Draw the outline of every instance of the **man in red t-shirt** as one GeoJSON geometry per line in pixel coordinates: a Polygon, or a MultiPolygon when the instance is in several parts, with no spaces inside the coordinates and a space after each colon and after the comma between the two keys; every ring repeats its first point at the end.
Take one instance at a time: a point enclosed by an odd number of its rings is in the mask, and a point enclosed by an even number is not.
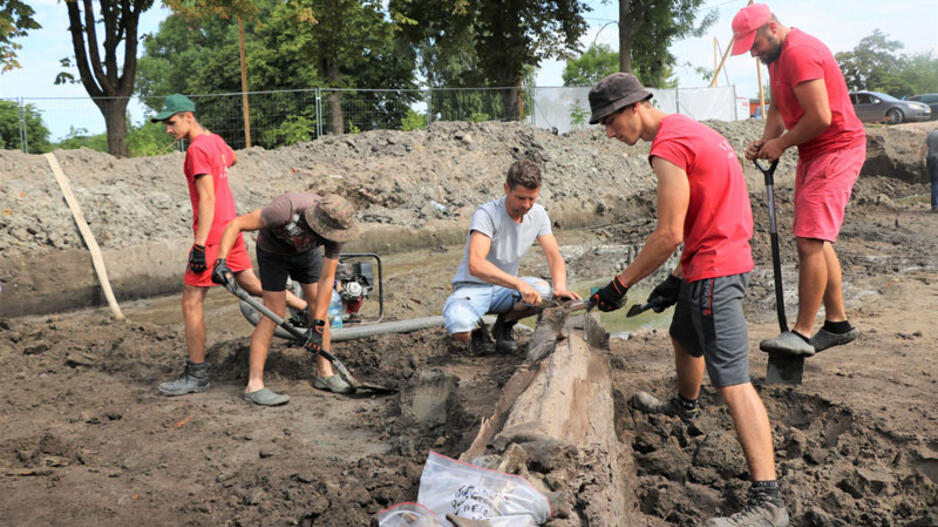
{"type": "Polygon", "coordinates": [[[664,114],[650,104],[651,95],[632,74],[618,73],[606,77],[590,90],[591,124],[602,123],[607,135],[633,146],[639,139],[652,142],[648,160],[656,176],[658,224],[634,260],[606,286],[590,297],[589,304],[607,312],[624,306],[627,289],[659,268],[683,242],[679,265],[647,298],[659,312],[676,303],[669,331],[674,349],[678,383],[677,396],[665,404],[645,392],[637,392],[631,403],[641,411],[676,415],[690,421],[702,411],[698,403],[704,371],[727,404],[753,479],[748,509],[732,517],[709,520],[705,525],[744,525],[736,521],[743,517],[761,521],[764,526],[787,526],[788,514],[777,485],[772,436],[767,412],[749,377],[748,336],[742,305],[753,264],[749,242],[754,229],[748,191],[734,150],[719,133],[680,114],[664,114]]]}
{"type": "MultiPolygon", "coordinates": [[[[206,262],[215,260],[226,224],[237,216],[234,200],[228,184],[228,169],[237,162],[237,156],[221,137],[203,128],[195,117],[195,104],[184,95],[174,94],[165,98],[163,109],[151,121],[164,123],[168,134],[178,141],[184,139],[189,142],[184,167],[193,213],[194,238],[184,276],[182,305],[188,354],[187,364],[181,377],[159,385],[159,391],[165,395],[180,395],[207,390],[211,386],[205,362],[205,327],[202,307],[208,288],[214,286],[206,262]]],[[[234,248],[228,256],[228,263],[241,287],[256,297],[261,295],[261,283],[254,274],[243,239],[239,236],[234,248]]],[[[297,309],[304,309],[307,303],[291,294],[290,305],[297,309]]]]}
{"type": "Polygon", "coordinates": [[[793,232],[796,239],[799,262],[799,305],[797,321],[792,330],[760,343],[760,349],[809,356],[828,347],[850,343],[860,332],[848,322],[843,302],[841,266],[833,246],[842,225],[845,208],[866,156],[865,129],[855,114],[842,72],[829,49],[817,39],[796,29],[783,26],[765,4],[753,4],[740,9],[732,23],[735,41],[733,55],[748,51],[768,66],[771,80],[772,103],[768,113],[762,138],[748,145],[745,154],[748,159],[778,159],[786,149],[798,145],[799,159],[796,175],[793,232]],[[822,301],[825,307],[825,324],[811,337],[817,314],[822,301]]]}

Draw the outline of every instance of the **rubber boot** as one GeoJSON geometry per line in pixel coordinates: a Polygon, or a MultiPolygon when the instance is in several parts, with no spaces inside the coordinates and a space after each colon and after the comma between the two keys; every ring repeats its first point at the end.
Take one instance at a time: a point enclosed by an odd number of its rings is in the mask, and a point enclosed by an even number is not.
{"type": "Polygon", "coordinates": [[[158,388],[159,392],[168,396],[175,396],[201,392],[208,390],[211,385],[207,369],[207,365],[205,362],[197,364],[187,360],[184,372],[178,379],[160,384],[158,388]]]}
{"type": "Polygon", "coordinates": [[[506,321],[504,314],[499,314],[492,328],[492,333],[495,339],[495,349],[498,353],[505,354],[515,354],[518,349],[518,344],[513,335],[513,329],[518,320],[506,321]]]}

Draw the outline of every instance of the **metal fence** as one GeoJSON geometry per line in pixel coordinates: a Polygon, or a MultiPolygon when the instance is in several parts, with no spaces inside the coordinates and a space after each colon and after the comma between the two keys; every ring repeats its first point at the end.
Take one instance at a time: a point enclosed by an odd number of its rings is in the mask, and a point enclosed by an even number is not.
{"type": "MultiPolygon", "coordinates": [[[[241,93],[189,95],[196,104],[198,120],[208,129],[220,135],[234,148],[243,148],[249,144],[270,149],[335,133],[354,133],[379,129],[406,130],[425,127],[435,121],[522,121],[561,133],[588,126],[588,88],[554,87],[525,87],[521,88],[442,88],[410,90],[364,89],[329,89],[323,88],[254,92],[248,94],[248,120],[246,126],[241,93]]],[[[19,149],[25,152],[37,152],[35,145],[30,146],[28,115],[38,113],[56,140],[102,133],[105,129],[103,117],[91,98],[53,98],[20,97],[13,99],[0,99],[0,146],[19,149]],[[8,123],[13,112],[17,114],[16,127],[8,123]]],[[[679,111],[698,119],[711,118],[727,119],[726,106],[734,104],[735,93],[731,86],[712,89],[694,89],[695,98],[708,101],[700,108],[724,108],[720,117],[703,115],[667,101],[677,101],[686,90],[656,90],[670,111],[679,111]]],[[[162,103],[163,97],[133,97],[128,102],[129,125],[138,128],[144,126],[162,103]]]]}

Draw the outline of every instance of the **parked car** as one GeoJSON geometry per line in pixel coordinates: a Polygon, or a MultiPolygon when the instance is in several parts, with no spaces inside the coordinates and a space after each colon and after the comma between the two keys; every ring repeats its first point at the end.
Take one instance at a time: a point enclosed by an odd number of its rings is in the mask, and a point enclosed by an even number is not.
{"type": "Polygon", "coordinates": [[[910,96],[905,100],[920,102],[928,104],[931,110],[931,119],[938,119],[938,93],[931,93],[927,94],[922,94],[910,96]]]}
{"type": "Polygon", "coordinates": [[[885,122],[889,124],[896,124],[908,121],[928,120],[931,116],[931,110],[927,104],[914,101],[904,101],[883,93],[871,91],[856,91],[849,94],[856,113],[860,120],[866,122],[885,122]]]}

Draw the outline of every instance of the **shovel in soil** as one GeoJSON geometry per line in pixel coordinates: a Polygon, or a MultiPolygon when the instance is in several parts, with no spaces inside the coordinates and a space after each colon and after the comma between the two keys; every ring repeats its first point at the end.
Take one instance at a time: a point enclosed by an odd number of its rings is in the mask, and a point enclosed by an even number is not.
{"type": "MultiPolygon", "coordinates": [[[[352,389],[353,393],[368,391],[379,394],[397,393],[395,389],[381,385],[358,381],[338,358],[324,349],[317,352],[329,361],[337,373],[352,389]]],[[[226,288],[256,310],[269,318],[280,327],[287,331],[301,346],[306,340],[306,334],[277,315],[234,283],[234,287],[225,286],[226,288]]]]}
{"type": "MultiPolygon", "coordinates": [[[[774,196],[774,173],[778,164],[777,158],[767,170],[758,160],[754,160],[755,165],[763,173],[766,189],[766,197],[769,216],[769,226],[773,265],[774,283],[776,302],[776,311],[781,332],[787,332],[788,328],[785,310],[780,260],[780,251],[777,230],[774,196]]],[[[804,365],[804,357],[776,352],[769,352],[766,376],[766,382],[772,384],[802,384],[804,365]]]]}

